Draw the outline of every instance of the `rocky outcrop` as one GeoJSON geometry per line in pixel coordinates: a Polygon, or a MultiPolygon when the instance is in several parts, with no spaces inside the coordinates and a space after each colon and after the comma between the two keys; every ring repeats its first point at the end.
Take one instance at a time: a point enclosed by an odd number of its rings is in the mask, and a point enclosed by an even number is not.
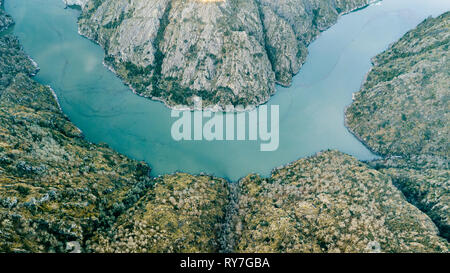
{"type": "Polygon", "coordinates": [[[435,157],[431,162],[426,158],[421,158],[414,161],[395,158],[390,158],[369,163],[374,167],[380,171],[388,175],[392,178],[393,182],[406,196],[407,200],[419,208],[428,215],[435,223],[440,231],[440,236],[450,240],[450,172],[447,161],[446,165],[436,164],[435,157]]]}
{"type": "Polygon", "coordinates": [[[69,6],[78,6],[82,8],[86,5],[89,0],[63,0],[66,5],[69,6]]]}
{"type": "Polygon", "coordinates": [[[226,1],[168,0],[146,1],[142,0],[84,1],[76,1],[68,0],[70,4],[79,3],[84,8],[79,23],[81,33],[102,45],[106,52],[106,63],[140,95],[161,100],[172,106],[180,104],[193,106],[196,97],[202,97],[205,106],[218,106],[235,105],[253,106],[266,102],[275,91],[275,82],[285,85],[290,85],[293,75],[298,72],[307,55],[307,46],[319,33],[335,23],[339,15],[372,2],[371,0],[343,0],[339,1],[299,0],[258,0],[246,1],[240,0],[226,1]]]}
{"type": "Polygon", "coordinates": [[[0,0],[0,32],[1,32],[10,27],[14,23],[13,20],[10,15],[6,14],[3,9],[3,0],[0,0]]]}
{"type": "Polygon", "coordinates": [[[238,214],[234,232],[238,238],[235,248],[237,252],[416,252],[449,251],[448,243],[437,236],[438,230],[431,220],[417,208],[407,202],[402,194],[391,182],[389,176],[372,169],[352,157],[333,151],[321,153],[310,158],[300,160],[280,169],[275,170],[270,178],[262,178],[257,175],[250,175],[239,182],[238,214]]]}
{"type": "Polygon", "coordinates": [[[272,63],[274,71],[276,75],[276,79],[279,84],[287,86],[291,84],[292,76],[298,73],[306,58],[308,52],[307,47],[321,32],[327,29],[335,23],[340,15],[365,6],[374,1],[360,0],[353,1],[349,0],[331,1],[299,0],[256,0],[259,4],[263,27],[265,28],[266,39],[265,40],[267,53],[272,63]]]}
{"type": "Polygon", "coordinates": [[[94,145],[85,140],[80,130],[73,125],[61,111],[53,91],[29,78],[37,72],[34,64],[22,51],[16,37],[6,35],[0,38],[0,252],[79,252],[83,251],[116,252],[136,251],[165,252],[215,252],[218,248],[228,193],[227,181],[217,178],[179,174],[157,178],[150,178],[150,167],[143,163],[132,160],[113,151],[105,145],[94,145]]]}
{"type": "Polygon", "coordinates": [[[374,66],[360,92],[356,94],[354,103],[349,107],[346,114],[348,126],[356,136],[366,143],[371,149],[387,157],[386,159],[373,163],[379,170],[392,176],[395,183],[414,204],[430,215],[440,229],[443,237],[449,238],[450,199],[449,176],[449,152],[450,118],[449,114],[450,76],[448,72],[450,68],[449,52],[450,36],[450,11],[438,17],[427,19],[415,29],[409,32],[386,51],[374,58],[374,66]]]}

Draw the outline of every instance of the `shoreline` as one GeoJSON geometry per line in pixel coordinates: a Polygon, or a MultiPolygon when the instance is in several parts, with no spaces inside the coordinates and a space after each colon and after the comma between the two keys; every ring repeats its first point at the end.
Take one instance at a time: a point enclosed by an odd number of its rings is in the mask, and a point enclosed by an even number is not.
{"type": "MultiPolygon", "coordinates": [[[[180,173],[186,173],[192,175],[197,175],[215,177],[220,177],[231,183],[237,183],[249,175],[257,175],[264,178],[269,178],[278,170],[289,166],[302,159],[309,158],[321,153],[328,151],[339,151],[334,149],[324,149],[306,156],[301,156],[294,160],[272,168],[269,174],[264,174],[253,172],[251,172],[237,179],[231,179],[227,177],[219,176],[213,173],[208,173],[203,171],[198,173],[178,170],[173,172],[150,176],[153,178],[180,173]]],[[[121,80],[122,83],[132,91],[135,95],[157,102],[164,104],[167,108],[178,111],[196,111],[195,106],[189,107],[182,107],[182,108],[168,104],[166,100],[156,97],[150,97],[139,94],[133,86],[122,78],[117,72],[113,66],[105,62],[103,57],[102,64],[117,77],[121,80]]],[[[376,160],[385,159],[382,155],[376,152],[372,149],[358,136],[348,127],[347,120],[345,115],[348,105],[344,110],[344,125],[347,130],[372,153],[378,158],[376,158],[369,160],[357,160],[364,163],[376,160]]],[[[78,23],[77,30],[79,35],[87,39],[102,48],[104,54],[105,53],[105,49],[99,42],[95,40],[86,33],[83,32],[78,23]]],[[[381,1],[382,0],[375,0],[363,7],[356,8],[348,12],[339,14],[338,20],[342,16],[365,8],[381,1]]],[[[235,110],[229,112],[241,112],[250,111],[268,103],[275,92],[264,102],[258,105],[239,111],[235,110]]],[[[220,112],[226,112],[218,105],[210,106],[202,109],[203,111],[220,112]]],[[[317,40],[325,30],[319,33],[311,42],[317,40]]],[[[366,78],[367,76],[373,68],[373,66],[366,74],[366,78]]],[[[277,83],[278,86],[284,87],[284,85],[277,83]]],[[[69,6],[68,8],[74,8],[74,6],[69,6]]],[[[295,76],[302,70],[300,69],[298,73],[292,76],[295,76]]],[[[146,162],[151,166],[153,165],[149,162],[146,162]]],[[[349,154],[341,152],[348,155],[353,156],[349,154]]],[[[81,8],[80,6],[75,6],[76,7],[81,8]]],[[[364,80],[361,86],[364,84],[364,80]]],[[[293,85],[291,84],[287,86],[293,85]]]]}
{"type": "Polygon", "coordinates": [[[351,128],[348,123],[347,112],[348,108],[353,104],[351,104],[347,106],[344,111],[344,126],[351,135],[353,136],[361,143],[372,153],[376,156],[380,158],[376,159],[375,159],[364,161],[360,160],[358,160],[362,162],[366,162],[375,161],[380,159],[384,159],[387,157],[376,151],[372,148],[357,134],[351,128]]]}
{"type": "MultiPolygon", "coordinates": [[[[156,102],[162,103],[166,107],[171,110],[178,111],[203,111],[217,113],[221,112],[224,113],[239,113],[252,111],[263,105],[267,104],[275,93],[274,93],[266,100],[260,104],[253,106],[247,106],[242,109],[238,106],[233,106],[225,109],[221,106],[217,104],[199,109],[194,106],[187,106],[171,105],[165,100],[161,98],[157,97],[151,97],[143,95],[137,92],[135,88],[129,83],[122,78],[117,72],[113,66],[106,63],[103,58],[102,64],[111,72],[118,78],[120,79],[123,84],[127,87],[136,95],[143,98],[156,102]]],[[[87,35],[81,32],[80,28],[78,28],[78,34],[99,46],[104,50],[104,47],[96,41],[87,35]]]]}
{"type": "MultiPolygon", "coordinates": [[[[287,84],[275,80],[275,87],[273,92],[267,98],[256,105],[247,105],[246,107],[234,106],[227,108],[225,108],[218,104],[212,105],[199,109],[195,106],[175,105],[170,104],[167,100],[159,97],[147,96],[138,93],[134,87],[119,75],[112,65],[107,64],[103,59],[102,64],[123,82],[122,83],[130,89],[136,95],[153,101],[162,103],[166,107],[171,110],[180,111],[203,111],[215,113],[236,113],[249,112],[254,110],[261,106],[266,105],[277,92],[276,87],[278,86],[285,88],[292,86],[293,78],[299,74],[309,55],[308,53],[307,56],[302,63],[298,72],[292,75],[291,83],[287,84]]],[[[335,23],[325,29],[320,31],[308,44],[307,48],[316,40],[320,37],[323,32],[335,25],[342,16],[364,9],[372,5],[383,2],[380,0],[372,0],[367,4],[360,7],[356,7],[350,11],[339,13],[335,23]]],[[[105,54],[105,47],[87,34],[82,32],[79,23],[77,23],[77,31],[79,35],[94,43],[102,48],[105,54]]],[[[79,10],[82,12],[84,7],[78,3],[68,4],[66,0],[62,0],[66,6],[66,8],[71,8],[79,10]]]]}

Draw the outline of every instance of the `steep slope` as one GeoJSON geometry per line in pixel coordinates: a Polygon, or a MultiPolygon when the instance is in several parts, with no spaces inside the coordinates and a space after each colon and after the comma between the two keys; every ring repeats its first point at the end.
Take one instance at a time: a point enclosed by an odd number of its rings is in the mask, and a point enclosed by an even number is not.
{"type": "Polygon", "coordinates": [[[373,59],[374,66],[360,92],[355,95],[356,101],[347,109],[347,123],[352,132],[376,152],[388,157],[388,159],[373,164],[382,171],[391,175],[398,186],[404,191],[406,196],[421,209],[430,215],[440,228],[442,236],[450,239],[450,209],[449,160],[450,112],[449,106],[450,88],[450,61],[449,57],[450,31],[450,11],[436,18],[429,18],[394,44],[386,51],[373,59]]]}
{"type": "Polygon", "coordinates": [[[79,4],[84,8],[79,23],[81,33],[102,45],[106,52],[106,63],[114,69],[138,94],[155,99],[162,100],[171,106],[180,104],[193,106],[196,97],[202,97],[205,106],[218,106],[236,105],[253,106],[266,102],[275,91],[275,82],[285,85],[290,85],[293,75],[298,72],[306,57],[308,44],[322,31],[334,24],[339,15],[369,4],[372,0],[343,0],[339,1],[299,0],[229,0],[225,1],[165,0],[146,1],[142,0],[84,1],[76,1],[66,0],[67,4],[79,4]]]}
{"type": "Polygon", "coordinates": [[[149,194],[141,198],[133,207],[120,217],[111,229],[106,232],[102,232],[92,239],[89,249],[95,252],[120,252],[124,253],[135,252],[169,253],[218,252],[221,248],[220,239],[222,235],[225,215],[225,209],[228,202],[228,182],[222,179],[205,176],[193,176],[185,174],[175,174],[161,177],[156,179],[156,186],[149,194]]]}
{"type": "MultiPolygon", "coordinates": [[[[153,179],[149,177],[150,169],[145,163],[137,162],[115,152],[104,145],[94,145],[84,140],[82,134],[63,114],[50,88],[37,83],[29,77],[37,71],[32,62],[22,51],[16,38],[12,36],[2,36],[0,42],[0,252],[43,252],[90,251],[97,234],[104,234],[113,226],[125,221],[132,212],[145,213],[145,205],[151,212],[151,224],[165,229],[156,230],[149,236],[156,241],[148,251],[180,251],[187,250],[203,252],[216,250],[220,231],[220,224],[227,193],[225,181],[202,176],[194,177],[182,175],[153,179]],[[174,206],[172,199],[187,195],[187,199],[174,206]],[[184,214],[179,214],[180,208],[185,208],[184,214]],[[116,219],[127,211],[126,215],[116,219]],[[185,223],[184,227],[178,223],[185,223]]],[[[103,245],[101,249],[113,250],[103,245]]],[[[127,236],[135,234],[131,232],[127,236]]]]}
{"type": "Polygon", "coordinates": [[[262,178],[257,175],[251,175],[243,179],[237,184],[231,184],[223,180],[210,177],[179,174],[158,177],[155,188],[142,198],[119,218],[111,228],[97,233],[87,244],[87,250],[94,252],[189,252],[290,252],[449,252],[448,242],[438,236],[438,230],[430,218],[408,202],[387,175],[372,169],[350,156],[334,151],[328,151],[275,170],[270,178],[262,178]]]}
{"type": "Polygon", "coordinates": [[[405,160],[397,158],[391,158],[370,163],[370,164],[380,171],[391,176],[394,183],[405,195],[409,201],[427,214],[436,224],[440,231],[440,235],[450,240],[450,171],[448,167],[448,160],[445,164],[424,158],[417,160],[405,160]]]}
{"type": "Polygon", "coordinates": [[[401,193],[391,182],[390,178],[349,156],[330,150],[310,158],[300,160],[275,171],[270,178],[262,178],[256,175],[251,175],[239,182],[239,195],[237,205],[236,227],[233,232],[237,235],[235,250],[239,252],[436,252],[449,251],[448,243],[437,236],[438,230],[431,220],[415,207],[407,202],[401,193]]]}
{"type": "Polygon", "coordinates": [[[20,49],[17,39],[11,36],[0,37],[0,67],[1,71],[0,102],[0,251],[17,252],[66,251],[69,241],[75,241],[77,246],[98,227],[107,225],[121,209],[127,207],[130,201],[151,185],[148,167],[116,153],[104,146],[90,144],[83,139],[81,133],[62,113],[50,89],[35,82],[29,77],[37,70],[20,49]]]}
{"type": "MultiPolygon", "coordinates": [[[[437,236],[437,229],[427,216],[408,203],[392,183],[383,166],[376,165],[377,171],[349,156],[336,152],[325,152],[276,170],[270,178],[261,178],[255,175],[249,176],[235,185],[214,177],[177,174],[154,178],[149,177],[150,168],[144,163],[137,162],[115,152],[104,145],[94,145],[84,140],[82,134],[62,113],[51,89],[36,82],[30,77],[36,73],[36,67],[24,53],[14,36],[2,36],[0,43],[0,252],[63,252],[67,251],[120,252],[193,252],[230,251],[248,252],[261,251],[280,252],[309,251],[322,252],[356,252],[371,251],[400,252],[449,252],[448,243],[437,236]]],[[[421,167],[442,169],[444,163],[436,160],[421,167]]],[[[417,189],[423,197],[434,186],[417,189]]],[[[420,180],[423,173],[418,172],[416,180],[420,180]]]]}

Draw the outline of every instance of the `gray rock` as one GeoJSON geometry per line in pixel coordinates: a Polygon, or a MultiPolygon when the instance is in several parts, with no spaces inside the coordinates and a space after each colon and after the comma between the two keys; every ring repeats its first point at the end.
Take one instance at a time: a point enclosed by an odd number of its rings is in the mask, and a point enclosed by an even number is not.
{"type": "Polygon", "coordinates": [[[66,242],[66,251],[70,253],[81,253],[81,246],[79,242],[76,241],[66,242]]]}
{"type": "Polygon", "coordinates": [[[275,82],[286,86],[290,85],[293,75],[298,72],[307,55],[307,45],[321,32],[335,23],[339,15],[368,4],[373,0],[342,0],[338,1],[300,0],[252,0],[216,1],[212,2],[160,0],[152,1],[134,0],[90,1],[82,0],[66,0],[66,3],[78,3],[83,9],[83,14],[80,20],[80,32],[104,47],[107,54],[106,63],[140,95],[164,101],[171,107],[180,104],[193,106],[195,98],[202,97],[205,106],[219,105],[223,107],[231,104],[235,105],[254,106],[266,102],[275,91],[275,82]]]}

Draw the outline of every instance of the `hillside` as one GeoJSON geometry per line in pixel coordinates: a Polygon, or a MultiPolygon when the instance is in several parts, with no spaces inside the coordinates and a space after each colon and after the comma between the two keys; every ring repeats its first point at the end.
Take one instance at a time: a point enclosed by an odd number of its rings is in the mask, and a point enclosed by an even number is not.
{"type": "Polygon", "coordinates": [[[201,97],[205,106],[222,106],[235,105],[254,106],[266,102],[275,91],[275,83],[290,85],[293,75],[298,73],[307,55],[307,46],[322,31],[333,25],[337,20],[339,15],[367,5],[372,0],[342,0],[338,1],[306,0],[241,0],[208,2],[193,0],[159,0],[155,1],[133,0],[114,0],[110,1],[92,0],[66,0],[66,3],[81,5],[83,10],[79,23],[80,32],[87,37],[99,43],[105,50],[107,64],[140,95],[164,101],[168,105],[193,105],[194,97],[201,97]]]}
{"type": "Polygon", "coordinates": [[[409,32],[387,50],[373,59],[374,66],[368,75],[361,91],[356,94],[354,103],[347,110],[347,124],[352,132],[372,149],[387,158],[378,162],[372,163],[375,167],[392,176],[396,185],[403,191],[410,201],[429,214],[440,228],[442,236],[450,239],[450,183],[449,159],[450,113],[449,104],[450,92],[450,62],[449,55],[450,33],[450,11],[438,17],[427,19],[415,29],[409,32]]]}
{"type": "Polygon", "coordinates": [[[9,27],[13,24],[13,21],[11,17],[7,14],[6,14],[2,8],[3,6],[3,0],[0,0],[0,32],[2,32],[3,31],[9,27]]]}
{"type": "MultiPolygon", "coordinates": [[[[438,235],[448,236],[448,163],[444,154],[429,148],[422,148],[404,158],[387,157],[382,160],[366,164],[337,151],[327,151],[276,169],[268,179],[252,174],[235,184],[222,179],[204,175],[195,176],[181,173],[151,178],[151,169],[147,164],[127,158],[103,144],[95,145],[85,140],[81,131],[72,124],[62,112],[51,88],[40,84],[32,78],[37,72],[36,66],[23,51],[16,37],[4,34],[0,40],[0,252],[282,252],[449,252],[449,242],[438,235]]],[[[432,28],[448,19],[447,14],[435,19],[430,19],[420,26],[425,34],[432,29],[437,40],[449,29],[432,28]]]]}
{"type": "Polygon", "coordinates": [[[328,151],[293,163],[285,167],[275,170],[270,178],[262,178],[257,175],[251,175],[239,182],[238,191],[236,226],[235,232],[237,236],[235,248],[237,252],[396,252],[448,252],[448,243],[437,236],[437,229],[430,219],[406,201],[402,193],[393,185],[389,176],[375,170],[351,157],[335,151],[328,151]]]}

